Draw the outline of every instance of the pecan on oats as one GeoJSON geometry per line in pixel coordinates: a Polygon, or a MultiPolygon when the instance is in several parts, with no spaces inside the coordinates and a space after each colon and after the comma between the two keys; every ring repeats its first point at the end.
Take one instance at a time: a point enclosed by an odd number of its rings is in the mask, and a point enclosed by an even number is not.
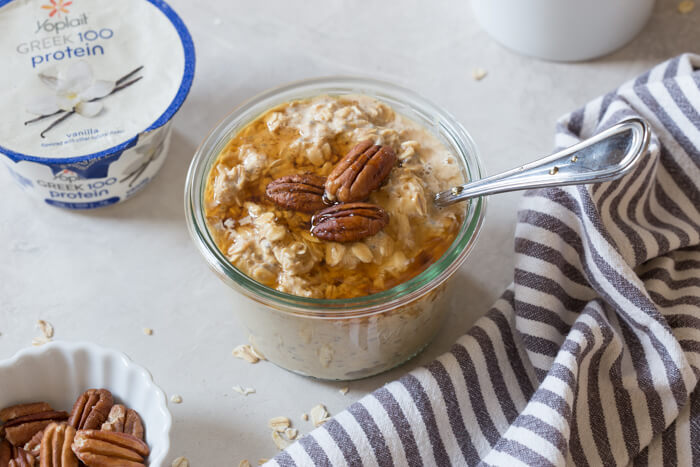
{"type": "Polygon", "coordinates": [[[284,176],[269,183],[266,188],[266,196],[281,208],[308,213],[313,213],[327,206],[323,199],[325,178],[320,176],[308,173],[299,174],[284,176]]]}
{"type": "Polygon", "coordinates": [[[311,233],[315,236],[323,240],[339,242],[353,242],[374,235],[384,228],[389,223],[389,215],[380,207],[374,204],[357,202],[359,203],[338,204],[322,210],[313,215],[311,233]]]}
{"type": "Polygon", "coordinates": [[[130,434],[106,431],[92,430],[79,430],[76,434],[72,446],[72,450],[81,461],[90,467],[142,467],[150,452],[148,446],[145,442],[130,434]]]}
{"type": "Polygon", "coordinates": [[[328,176],[325,186],[325,197],[331,201],[350,202],[361,201],[366,199],[372,191],[376,190],[389,175],[397,160],[394,150],[388,146],[374,145],[371,140],[366,140],[353,147],[349,152],[336,166],[328,176]]]}
{"type": "Polygon", "coordinates": [[[106,420],[114,402],[112,394],[107,389],[89,389],[77,399],[72,409],[68,423],[77,429],[99,429],[102,424],[106,420]]]}
{"type": "Polygon", "coordinates": [[[18,447],[23,446],[27,443],[34,437],[36,433],[42,430],[53,421],[62,421],[68,419],[68,414],[65,412],[52,410],[48,404],[42,403],[36,403],[34,404],[25,404],[4,409],[0,420],[5,422],[0,429],[0,437],[5,437],[13,446],[18,447]]]}
{"type": "Polygon", "coordinates": [[[52,423],[45,429],[43,438],[41,442],[40,457],[40,467],[78,467],[78,460],[71,447],[76,433],[75,428],[65,423],[52,423]]]}
{"type": "Polygon", "coordinates": [[[106,431],[111,431],[130,434],[140,439],[144,440],[144,429],[141,418],[137,412],[120,404],[116,404],[112,408],[109,413],[107,420],[101,425],[101,430],[106,431]]]}

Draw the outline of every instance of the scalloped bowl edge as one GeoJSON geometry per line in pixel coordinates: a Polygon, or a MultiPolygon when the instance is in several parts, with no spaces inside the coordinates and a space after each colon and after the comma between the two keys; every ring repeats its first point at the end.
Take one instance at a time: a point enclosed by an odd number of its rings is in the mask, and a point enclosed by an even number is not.
{"type": "Polygon", "coordinates": [[[172,421],[164,391],[156,384],[150,372],[122,352],[85,342],[54,341],[38,347],[22,349],[9,359],[0,361],[0,408],[16,404],[38,401],[46,401],[56,409],[70,411],[74,402],[81,393],[90,388],[107,388],[113,393],[115,400],[135,410],[141,415],[146,430],[146,440],[151,450],[149,465],[153,467],[162,467],[169,453],[172,421]]]}

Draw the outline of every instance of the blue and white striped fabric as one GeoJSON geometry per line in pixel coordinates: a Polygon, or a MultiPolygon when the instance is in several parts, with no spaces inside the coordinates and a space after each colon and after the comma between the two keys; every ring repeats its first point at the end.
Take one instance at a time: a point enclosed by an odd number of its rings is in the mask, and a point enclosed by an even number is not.
{"type": "Polygon", "coordinates": [[[565,117],[557,125],[556,147],[566,147],[633,115],[644,117],[653,128],[649,154],[635,171],[620,180],[596,185],[528,191],[519,213],[515,241],[516,263],[513,283],[487,314],[445,356],[368,395],[278,455],[270,465],[369,466],[529,465],[546,466],[652,465],[700,465],[700,391],[694,391],[700,375],[700,56],[684,54],[661,65],[565,117]]]}

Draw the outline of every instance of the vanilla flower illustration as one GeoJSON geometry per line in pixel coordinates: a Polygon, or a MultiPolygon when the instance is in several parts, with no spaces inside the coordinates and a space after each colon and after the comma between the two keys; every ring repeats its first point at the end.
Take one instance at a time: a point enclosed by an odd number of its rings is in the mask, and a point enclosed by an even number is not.
{"type": "Polygon", "coordinates": [[[85,117],[93,117],[99,114],[104,106],[97,100],[110,94],[115,89],[116,81],[99,80],[95,79],[90,65],[83,60],[72,62],[68,66],[59,68],[53,67],[44,70],[38,75],[41,81],[54,92],[37,98],[27,104],[26,110],[31,113],[42,116],[56,113],[61,111],[74,112],[85,117]]]}

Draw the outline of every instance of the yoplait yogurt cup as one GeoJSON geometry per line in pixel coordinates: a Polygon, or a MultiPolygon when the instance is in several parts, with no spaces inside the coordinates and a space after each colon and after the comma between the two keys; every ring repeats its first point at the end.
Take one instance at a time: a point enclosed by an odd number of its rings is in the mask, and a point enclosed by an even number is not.
{"type": "Polygon", "coordinates": [[[89,209],[113,204],[127,199],[140,190],[153,178],[163,164],[169,145],[171,119],[186,98],[194,77],[195,54],[192,39],[184,23],[166,3],[160,0],[121,0],[115,3],[96,0],[0,0],[0,61],[3,70],[0,77],[0,134],[0,158],[14,178],[26,191],[41,198],[49,205],[72,209],[89,209]]]}

